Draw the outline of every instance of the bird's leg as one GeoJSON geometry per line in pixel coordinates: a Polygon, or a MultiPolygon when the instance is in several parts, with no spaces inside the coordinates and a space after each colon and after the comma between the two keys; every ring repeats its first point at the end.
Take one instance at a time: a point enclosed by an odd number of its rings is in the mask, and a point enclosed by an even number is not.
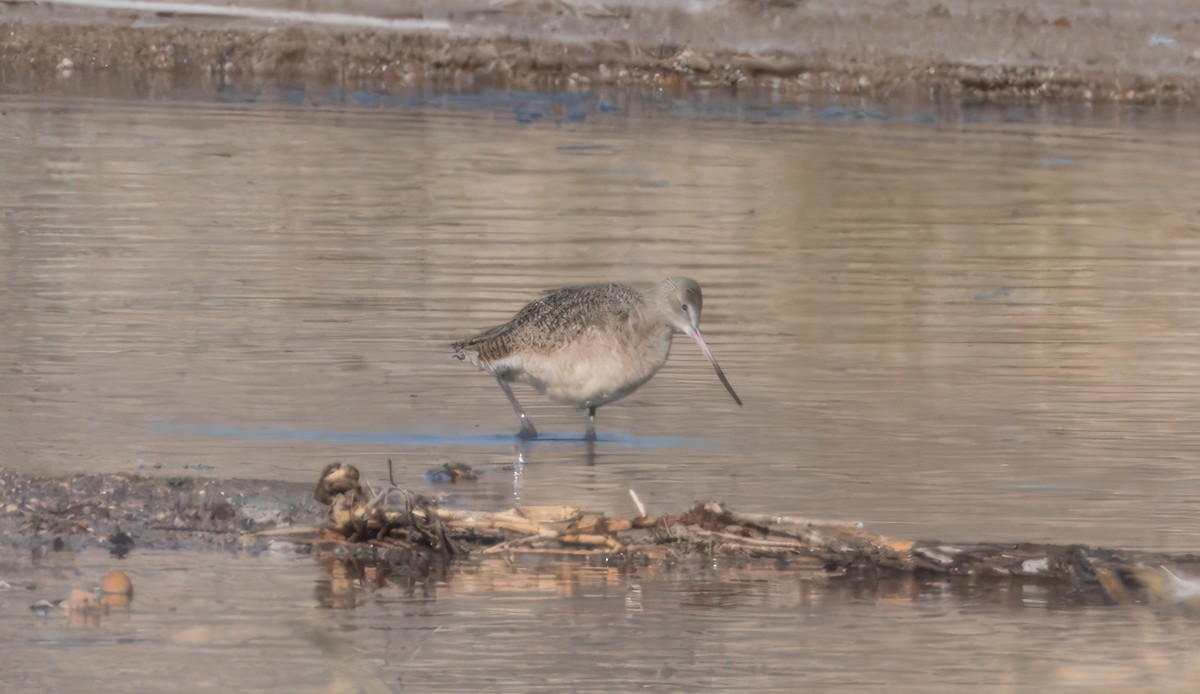
{"type": "Polygon", "coordinates": [[[585,435],[585,440],[592,441],[596,440],[595,421],[595,417],[596,407],[592,406],[588,406],[588,418],[585,435]]]}
{"type": "Polygon", "coordinates": [[[588,466],[596,466],[595,439],[586,439],[586,446],[585,461],[588,466]]]}
{"type": "Polygon", "coordinates": [[[521,423],[521,428],[518,435],[521,439],[532,440],[538,438],[538,432],[517,400],[509,385],[501,378],[497,377],[498,382],[518,416],[521,423]]]}

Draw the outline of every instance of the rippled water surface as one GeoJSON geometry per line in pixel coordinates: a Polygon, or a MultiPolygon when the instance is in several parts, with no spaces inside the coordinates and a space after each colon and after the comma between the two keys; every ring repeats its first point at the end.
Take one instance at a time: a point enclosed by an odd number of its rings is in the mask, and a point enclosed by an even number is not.
{"type": "MultiPolygon", "coordinates": [[[[638,573],[577,564],[508,567],[498,562],[458,570],[446,580],[411,580],[361,588],[343,573],[309,557],[240,558],[135,552],[124,567],[142,584],[130,610],[85,622],[59,614],[34,617],[26,606],[33,591],[18,589],[0,593],[0,641],[6,658],[0,679],[11,691],[160,691],[463,692],[925,691],[1026,691],[1193,692],[1197,668],[1197,622],[1134,608],[1048,609],[1043,591],[989,597],[908,582],[862,590],[826,588],[777,570],[729,567],[638,573]]],[[[1,564],[10,580],[37,579],[37,593],[63,593],[108,570],[113,560],[97,551],[34,563],[18,561],[1,564]]]]}
{"type": "MultiPolygon", "coordinates": [[[[1196,395],[1200,372],[1200,130],[1153,112],[1116,111],[1071,124],[1040,118],[877,119],[852,112],[615,105],[601,100],[504,99],[482,107],[434,99],[407,105],[296,106],[0,100],[0,464],[26,472],[131,471],[310,481],[327,461],[350,461],[378,479],[392,458],[401,481],[430,492],[420,474],[445,460],[474,465],[481,481],[453,489],[453,502],[485,507],[559,502],[626,514],[632,487],[653,511],[675,511],[702,497],[748,510],[861,520],[873,530],[904,537],[1074,542],[1175,551],[1200,549],[1200,409],[1196,395]],[[518,446],[515,417],[494,381],[451,357],[448,342],[502,322],[545,287],[615,279],[644,286],[683,273],[705,287],[704,333],[747,406],[737,409],[692,344],[678,337],[670,364],[637,393],[599,410],[597,445],[582,443],[583,414],[517,388],[535,423],[557,439],[518,446]]],[[[1126,610],[1050,610],[1035,593],[999,605],[907,587],[869,595],[821,592],[794,576],[717,567],[708,573],[639,576],[574,565],[465,571],[417,587],[390,585],[332,605],[319,587],[331,580],[311,557],[261,559],[134,555],[128,567],[152,580],[126,621],[81,633],[28,614],[26,593],[0,592],[0,643],[23,658],[19,682],[55,691],[117,661],[148,683],[195,668],[194,686],[255,691],[301,685],[479,691],[791,689],[802,684],[922,691],[982,684],[1001,690],[1069,684],[1180,692],[1197,675],[1195,624],[1126,610]],[[56,661],[59,675],[27,659],[56,661]]],[[[62,576],[98,579],[102,561],[84,554],[56,572],[16,556],[1,570],[50,587],[62,576]]]]}

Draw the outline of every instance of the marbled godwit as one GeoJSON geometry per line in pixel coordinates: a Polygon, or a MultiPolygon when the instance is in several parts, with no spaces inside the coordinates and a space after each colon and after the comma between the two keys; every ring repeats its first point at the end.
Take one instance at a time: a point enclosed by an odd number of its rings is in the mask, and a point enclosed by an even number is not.
{"type": "Polygon", "coordinates": [[[720,380],[738,405],[743,405],[699,332],[702,303],[701,287],[692,279],[679,277],[666,279],[654,290],[644,293],[622,284],[572,286],[550,291],[525,306],[507,323],[453,344],[455,355],[494,375],[521,421],[520,437],[536,439],[538,433],[513,393],[509,382],[526,383],[557,401],[588,409],[587,439],[595,439],[595,409],[627,395],[649,380],[667,361],[674,331],[689,335],[710,362],[720,380]]]}

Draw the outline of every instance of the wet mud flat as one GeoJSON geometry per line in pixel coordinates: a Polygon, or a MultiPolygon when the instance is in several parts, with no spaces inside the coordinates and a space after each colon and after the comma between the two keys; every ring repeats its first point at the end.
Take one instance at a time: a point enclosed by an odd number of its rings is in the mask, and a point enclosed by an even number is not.
{"type": "Polygon", "coordinates": [[[621,518],[564,505],[523,507],[494,511],[441,507],[437,501],[388,483],[372,485],[362,480],[353,465],[331,464],[322,471],[315,487],[261,481],[139,476],[122,474],[41,478],[0,470],[0,531],[9,547],[42,554],[104,548],[120,559],[135,551],[157,550],[259,553],[289,545],[296,554],[311,554],[360,583],[382,583],[397,577],[446,577],[457,563],[574,562],[661,573],[672,567],[728,562],[793,573],[837,591],[915,581],[927,584],[950,584],[977,599],[990,595],[1001,600],[1019,585],[1038,585],[1059,605],[1165,604],[1192,614],[1200,610],[1200,556],[1030,543],[954,543],[897,539],[871,533],[860,524],[735,511],[716,502],[700,502],[677,513],[647,516],[635,494],[630,494],[639,513],[621,518]]]}
{"type": "Polygon", "coordinates": [[[234,479],[226,480],[185,476],[95,475],[84,474],[61,477],[35,477],[0,468],[0,534],[11,547],[36,551],[82,551],[101,547],[119,556],[135,549],[206,550],[254,550],[266,548],[270,539],[256,537],[255,532],[289,525],[320,523],[324,515],[311,497],[312,487],[294,484],[234,479]]]}
{"type": "Polygon", "coordinates": [[[217,6],[181,2],[159,12],[138,5],[122,9],[9,0],[0,19],[0,79],[6,92],[120,95],[121,88],[141,95],[174,87],[254,90],[266,83],[382,93],[481,89],[588,89],[602,86],[677,90],[765,91],[785,95],[824,93],[878,97],[931,92],[953,98],[1028,102],[1055,99],[1149,103],[1189,103],[1200,93],[1200,11],[1182,0],[1136,3],[972,3],[961,0],[905,0],[844,3],[816,0],[735,0],[706,3],[531,2],[527,0],[386,3],[375,0],[233,4],[224,15],[217,6]]]}

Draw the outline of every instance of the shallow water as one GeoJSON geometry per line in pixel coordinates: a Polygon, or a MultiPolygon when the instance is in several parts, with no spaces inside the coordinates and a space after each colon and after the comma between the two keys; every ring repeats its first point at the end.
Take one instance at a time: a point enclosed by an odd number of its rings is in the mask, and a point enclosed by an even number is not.
{"type": "MultiPolygon", "coordinates": [[[[653,511],[676,511],[699,498],[724,500],[739,509],[862,520],[870,529],[903,537],[1071,542],[1177,551],[1200,548],[1196,382],[1200,372],[1200,220],[1197,128],[1162,112],[1117,110],[1080,119],[1017,111],[882,113],[875,110],[508,96],[319,105],[167,103],[10,99],[0,103],[0,464],[28,472],[133,471],[310,481],[328,460],[350,461],[378,479],[393,459],[401,482],[431,492],[421,473],[444,460],[470,463],[481,481],[451,489],[451,504],[569,503],[607,512],[629,512],[632,487],[653,511]],[[648,286],[674,273],[693,276],[705,287],[704,335],[745,403],[739,411],[693,346],[679,337],[669,365],[636,394],[599,410],[600,441],[589,452],[580,413],[517,390],[537,426],[559,439],[518,446],[515,418],[492,379],[451,358],[447,342],[503,321],[544,287],[615,279],[648,286]]],[[[222,598],[195,620],[217,630],[254,600],[267,602],[252,620],[271,634],[201,651],[225,663],[225,648],[250,649],[250,660],[230,662],[227,683],[253,681],[252,659],[326,653],[294,633],[297,622],[330,628],[384,680],[445,690],[606,688],[699,689],[790,688],[795,684],[1036,686],[1064,683],[1173,686],[1193,679],[1193,625],[1120,610],[1054,612],[937,596],[812,597],[786,576],[636,577],[577,569],[518,568],[500,595],[458,574],[419,600],[393,589],[365,593],[360,609],[313,615],[318,568],[309,558],[263,560],[144,556],[152,584],[169,575],[163,564],[205,564],[187,588],[164,583],[157,600],[222,598]]],[[[64,643],[25,638],[26,603],[7,594],[0,634],[22,653],[64,643]]],[[[138,647],[136,640],[87,638],[69,653],[74,667],[138,647]]],[[[140,600],[130,623],[157,638],[183,629],[140,600]]],[[[159,677],[189,649],[164,652],[159,677]]],[[[309,672],[336,670],[327,657],[309,672]]]]}
{"type": "Polygon", "coordinates": [[[0,568],[17,587],[0,593],[0,643],[6,656],[2,680],[10,690],[160,692],[169,683],[173,691],[457,692],[796,691],[1046,691],[1068,686],[1083,691],[1193,691],[1200,627],[1193,619],[1136,608],[1066,608],[1047,604],[1047,593],[1033,586],[1002,594],[909,581],[832,589],[787,571],[731,566],[632,572],[577,563],[465,565],[443,578],[367,580],[311,556],[273,555],[242,557],[136,552],[123,565],[136,580],[133,608],[89,619],[58,612],[43,616],[29,611],[30,596],[61,593],[97,582],[113,563],[106,553],[93,551],[39,559],[1,557],[0,568]]]}

